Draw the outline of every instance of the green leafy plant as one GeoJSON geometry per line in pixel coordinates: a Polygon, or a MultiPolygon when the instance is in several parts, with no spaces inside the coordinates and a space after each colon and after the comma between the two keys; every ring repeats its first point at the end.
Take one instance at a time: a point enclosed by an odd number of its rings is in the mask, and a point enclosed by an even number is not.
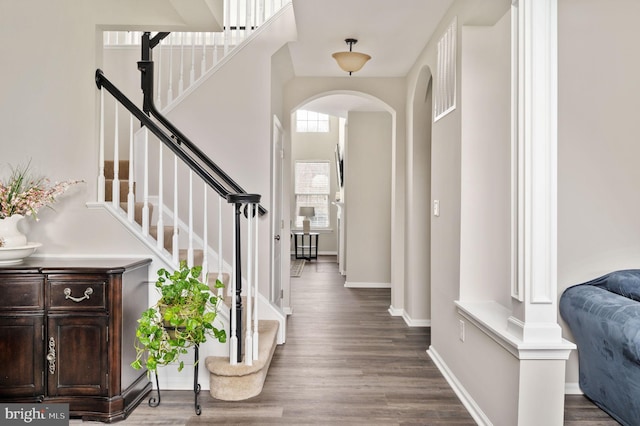
{"type": "MultiPolygon", "coordinates": [[[[156,371],[158,366],[170,364],[178,359],[181,354],[186,354],[189,348],[205,342],[208,337],[213,337],[223,344],[226,340],[226,333],[224,329],[219,329],[214,326],[220,297],[212,294],[207,284],[199,280],[203,267],[197,266],[190,268],[182,261],[178,270],[170,272],[163,268],[157,270],[158,278],[155,285],[162,295],[156,304],[143,312],[138,320],[138,326],[136,330],[136,358],[130,365],[135,369],[146,367],[149,372],[156,371]]],[[[184,361],[179,361],[178,372],[184,368],[184,361]]],[[[217,279],[215,288],[222,288],[223,284],[217,279]]]]}

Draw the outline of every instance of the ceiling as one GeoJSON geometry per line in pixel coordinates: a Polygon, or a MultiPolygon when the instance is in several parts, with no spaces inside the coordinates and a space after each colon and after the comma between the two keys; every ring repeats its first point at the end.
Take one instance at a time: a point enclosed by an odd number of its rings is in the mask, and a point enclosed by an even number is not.
{"type": "MultiPolygon", "coordinates": [[[[295,74],[301,77],[345,77],[352,78],[375,77],[405,77],[434,32],[436,27],[454,0],[292,0],[299,39],[288,44],[295,74]],[[340,69],[330,54],[349,49],[344,41],[347,37],[358,39],[358,43],[352,49],[373,56],[362,69],[350,76],[340,69]]],[[[379,106],[364,98],[351,95],[332,95],[310,102],[304,108],[337,116],[345,116],[348,110],[381,110],[379,106]]]]}

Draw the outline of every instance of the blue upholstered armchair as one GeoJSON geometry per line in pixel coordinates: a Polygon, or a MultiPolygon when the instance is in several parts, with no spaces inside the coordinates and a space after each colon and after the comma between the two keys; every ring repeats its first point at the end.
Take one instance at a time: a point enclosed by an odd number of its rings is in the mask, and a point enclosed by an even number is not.
{"type": "Polygon", "coordinates": [[[579,384],[585,395],[623,425],[640,425],[640,270],[624,270],[611,273],[591,281],[567,288],[561,297],[559,306],[561,315],[568,325],[576,341],[579,358],[579,384]]]}

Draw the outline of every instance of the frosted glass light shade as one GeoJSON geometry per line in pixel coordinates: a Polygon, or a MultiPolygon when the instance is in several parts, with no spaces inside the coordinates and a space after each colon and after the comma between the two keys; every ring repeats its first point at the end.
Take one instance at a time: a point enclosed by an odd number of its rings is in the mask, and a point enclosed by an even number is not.
{"type": "Polygon", "coordinates": [[[350,73],[355,72],[361,69],[367,61],[371,59],[370,55],[358,52],[348,51],[341,52],[337,52],[332,54],[332,56],[336,61],[342,70],[350,73]]]}
{"type": "Polygon", "coordinates": [[[315,215],[315,211],[314,207],[300,207],[299,210],[299,216],[302,216],[307,218],[316,216],[315,215]]]}

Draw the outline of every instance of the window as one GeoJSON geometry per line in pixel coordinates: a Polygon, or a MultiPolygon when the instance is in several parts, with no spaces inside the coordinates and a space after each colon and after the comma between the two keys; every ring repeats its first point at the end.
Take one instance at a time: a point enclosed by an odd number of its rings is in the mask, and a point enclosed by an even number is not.
{"type": "Polygon", "coordinates": [[[437,44],[437,72],[435,78],[436,85],[434,95],[434,122],[445,116],[456,108],[456,50],[457,18],[454,17],[452,22],[437,44]]]}
{"type": "Polygon", "coordinates": [[[303,110],[296,110],[296,132],[329,132],[329,116],[326,114],[303,110]]]}
{"type": "Polygon", "coordinates": [[[296,161],[295,166],[295,212],[296,218],[295,223],[295,227],[302,228],[303,217],[298,215],[299,207],[314,207],[315,211],[315,216],[310,219],[312,228],[329,228],[329,222],[330,166],[330,161],[296,161]]]}

